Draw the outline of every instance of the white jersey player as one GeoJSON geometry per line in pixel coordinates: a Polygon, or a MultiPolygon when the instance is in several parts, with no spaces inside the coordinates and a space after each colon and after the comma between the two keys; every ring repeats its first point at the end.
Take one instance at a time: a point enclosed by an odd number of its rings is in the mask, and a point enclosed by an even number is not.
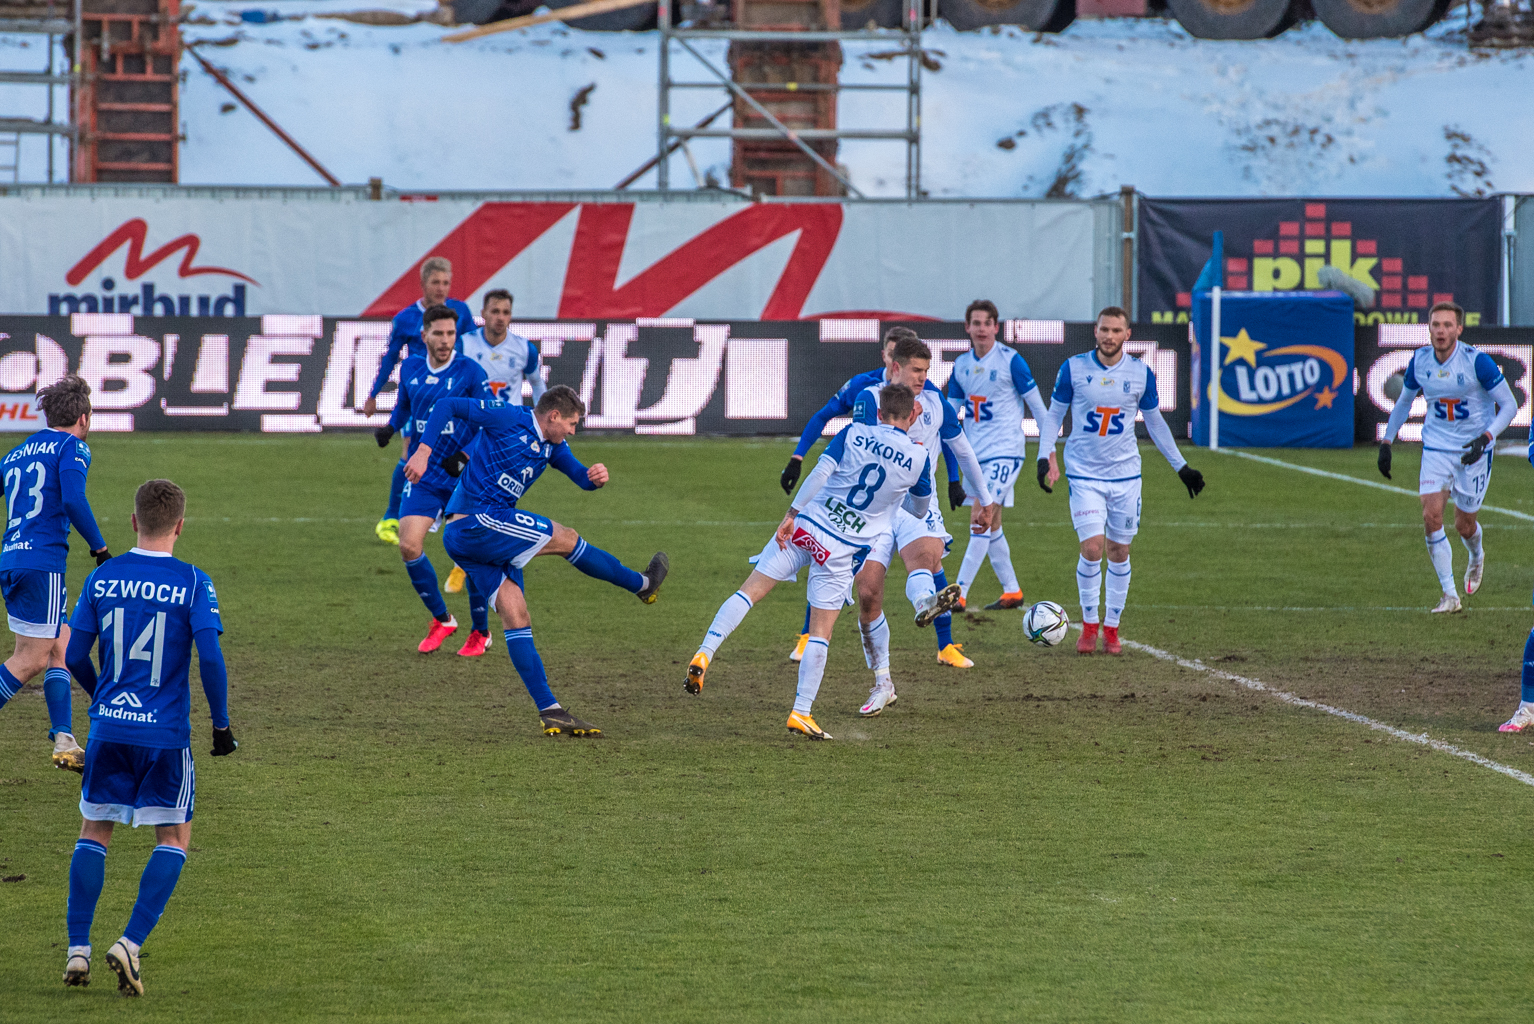
{"type": "MultiPolygon", "coordinates": [[[[945,393],[962,416],[963,428],[981,466],[986,485],[1001,507],[1013,507],[1015,481],[1026,460],[1026,443],[1022,423],[1025,403],[1037,422],[1042,421],[1048,409],[1026,361],[1016,350],[997,344],[998,312],[989,300],[975,300],[966,310],[965,325],[973,347],[955,360],[945,393]]],[[[1002,589],[1002,594],[987,610],[1017,608],[1025,601],[1011,558],[999,510],[989,531],[972,532],[957,578],[964,608],[970,588],[988,556],[1002,589]]],[[[965,477],[966,493],[976,494],[974,483],[965,477]]]]}
{"type": "Polygon", "coordinates": [[[1068,410],[1072,419],[1064,450],[1072,520],[1080,542],[1077,578],[1083,625],[1077,652],[1094,653],[1099,629],[1099,587],[1104,583],[1101,559],[1107,553],[1106,610],[1101,622],[1105,652],[1121,654],[1118,630],[1131,579],[1130,547],[1139,525],[1141,509],[1141,458],[1135,432],[1136,414],[1143,415],[1150,438],[1194,497],[1205,487],[1202,475],[1187,464],[1160,412],[1155,375],[1143,362],[1123,351],[1131,330],[1127,313],[1118,307],[1107,307],[1098,315],[1095,331],[1096,349],[1070,357],[1059,370],[1048,416],[1040,424],[1038,481],[1047,492],[1059,476],[1054,451],[1055,437],[1068,410]]]}
{"type": "Polygon", "coordinates": [[[531,392],[532,404],[536,404],[546,389],[539,349],[534,342],[509,332],[513,302],[511,294],[500,288],[485,293],[481,315],[485,322],[483,327],[465,334],[462,340],[462,351],[485,370],[492,390],[499,399],[513,405],[523,405],[524,380],[531,392]]]}
{"type": "Polygon", "coordinates": [[[1464,582],[1467,597],[1480,589],[1484,566],[1482,531],[1476,519],[1489,483],[1495,438],[1509,425],[1519,406],[1500,370],[1489,356],[1458,340],[1463,328],[1463,309],[1452,302],[1438,302],[1430,312],[1431,345],[1415,349],[1405,371],[1402,390],[1393,407],[1379,451],[1379,469],[1390,479],[1391,444],[1409,416],[1415,398],[1420,392],[1426,401],[1419,488],[1428,552],[1443,593],[1434,613],[1455,613],[1462,609],[1453,573],[1453,553],[1442,524],[1446,503],[1451,492],[1455,503],[1455,525],[1470,556],[1464,582]]]}
{"type": "MultiPolygon", "coordinates": [[[[793,505],[761,553],[746,583],[720,607],[687,671],[686,691],[699,694],[714,654],[751,608],[780,582],[795,580],[799,571],[808,567],[808,595],[811,608],[810,637],[799,667],[797,695],[786,728],[816,740],[831,739],[814,721],[811,709],[823,677],[832,629],[861,565],[891,529],[891,520],[907,497],[916,511],[924,514],[932,496],[932,475],[928,452],[906,432],[920,413],[909,387],[891,383],[880,390],[877,423],[852,423],[836,435],[800,488],[793,505]]],[[[888,681],[888,626],[884,626],[882,679],[888,681]]],[[[865,650],[875,643],[869,624],[863,630],[865,650]]],[[[876,689],[881,670],[870,653],[869,664],[876,669],[876,689]]]]}

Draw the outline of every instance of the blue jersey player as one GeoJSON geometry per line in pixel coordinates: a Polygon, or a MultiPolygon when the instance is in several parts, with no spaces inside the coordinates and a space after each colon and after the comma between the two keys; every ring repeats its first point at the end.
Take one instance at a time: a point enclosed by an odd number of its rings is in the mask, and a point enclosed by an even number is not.
{"type": "MultiPolygon", "coordinates": [[[[377,413],[377,400],[399,360],[413,356],[425,356],[425,346],[422,336],[425,314],[429,309],[445,305],[457,314],[457,335],[459,339],[477,327],[473,315],[466,303],[448,297],[452,282],[452,263],[444,257],[436,256],[424,260],[420,270],[423,298],[402,310],[393,318],[388,345],[362,410],[369,418],[377,413]]],[[[387,543],[398,544],[399,509],[405,480],[403,473],[403,455],[393,473],[389,500],[385,515],[375,527],[376,536],[387,543]]]]}
{"type": "Polygon", "coordinates": [[[103,884],[107,852],[116,823],[155,826],[156,844],[143,871],[138,896],[123,935],[105,954],[125,996],[142,995],[138,950],[163,913],[186,859],[195,799],[195,778],[191,749],[189,674],[194,647],[211,716],[214,757],[231,753],[237,748],[227,714],[227,675],[218,640],[222,631],[217,594],[207,574],[172,555],[184,525],[185,495],[171,480],[151,480],[137,488],[132,519],[138,546],[96,568],[88,577],[72,617],[67,660],[74,677],[92,697],[90,737],[86,751],[80,803],[83,825],[70,865],[67,921],[69,940],[64,984],[82,986],[89,983],[92,922],[103,884]],[[100,637],[99,672],[90,654],[100,637]]]}
{"type": "Polygon", "coordinates": [[[0,708],[39,672],[45,672],[44,689],[50,720],[49,738],[54,742],[53,763],[60,768],[82,771],[85,755],[73,735],[70,681],[64,658],[70,631],[64,623],[67,601],[65,578],[69,530],[72,523],[99,563],[110,557],[84,492],[92,454],[85,443],[90,424],[90,387],[73,374],[39,390],[37,399],[49,425],[12,449],[3,460],[7,518],[0,560],[0,583],[15,644],[14,654],[0,667],[0,708]]]}
{"type": "Polygon", "coordinates": [[[600,738],[601,730],[573,716],[554,697],[534,642],[523,587],[523,567],[537,555],[561,555],[583,573],[634,593],[646,604],[653,603],[670,566],[665,552],[654,554],[643,573],[624,567],[613,555],[588,543],[576,531],[518,507],[520,499],[550,464],[586,491],[603,486],[610,477],[604,465],[582,466],[566,443],[585,414],[584,404],[574,389],[561,385],[547,389],[533,409],[501,402],[456,398],[437,402],[405,469],[412,483],[423,478],[444,439],[467,426],[479,429],[454,502],[461,498],[468,513],[453,516],[444,534],[444,547],[489,601],[502,620],[509,656],[535,703],[546,735],[600,738]]]}
{"type": "MultiPolygon", "coordinates": [[[[403,365],[397,401],[388,426],[380,429],[375,436],[382,447],[396,430],[407,433],[407,456],[413,452],[436,402],[453,398],[494,399],[485,370],[456,350],[455,312],[442,305],[426,311],[423,332],[428,354],[410,357],[403,365]]],[[[428,634],[417,647],[420,653],[434,652],[459,626],[447,609],[434,568],[423,550],[426,535],[444,510],[454,490],[461,461],[458,457],[473,439],[474,429],[455,422],[456,431],[437,447],[422,479],[404,484],[400,509],[399,548],[413,586],[433,618],[428,634]]],[[[468,581],[473,629],[459,655],[482,656],[489,642],[486,601],[472,580],[468,581]]]]}

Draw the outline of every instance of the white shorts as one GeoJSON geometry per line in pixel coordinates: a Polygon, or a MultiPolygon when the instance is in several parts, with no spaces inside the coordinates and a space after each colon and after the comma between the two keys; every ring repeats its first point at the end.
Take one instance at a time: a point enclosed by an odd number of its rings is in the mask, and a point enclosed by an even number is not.
{"type": "Polygon", "coordinates": [[[755,570],[773,579],[785,582],[794,580],[801,569],[808,567],[807,598],[812,607],[825,610],[840,610],[850,594],[854,577],[870,553],[870,546],[854,543],[807,517],[799,516],[791,542],[786,549],[780,548],[775,537],[770,538],[755,562],[755,570]]]}
{"type": "Polygon", "coordinates": [[[1469,513],[1477,512],[1481,506],[1488,488],[1492,461],[1492,453],[1489,447],[1479,461],[1471,466],[1462,465],[1458,453],[1423,449],[1419,479],[1419,496],[1446,491],[1450,492],[1457,510],[1469,513]]]}
{"type": "Polygon", "coordinates": [[[1137,533],[1141,510],[1141,478],[1119,481],[1108,481],[1068,478],[1069,500],[1073,524],[1080,541],[1103,534],[1114,543],[1129,544],[1137,533]]]}
{"type": "MultiPolygon", "coordinates": [[[[1014,506],[1014,487],[1025,461],[1020,457],[1000,457],[980,461],[986,485],[994,501],[999,501],[1006,509],[1014,506]]],[[[970,496],[964,503],[967,507],[973,504],[973,496],[977,489],[967,476],[963,476],[963,483],[966,491],[970,496]]]]}
{"type": "Polygon", "coordinates": [[[947,531],[935,495],[925,517],[920,519],[912,515],[901,506],[893,511],[892,530],[871,541],[871,550],[867,558],[888,568],[894,551],[902,550],[914,541],[929,537],[943,542],[945,556],[953,538],[947,531]]]}

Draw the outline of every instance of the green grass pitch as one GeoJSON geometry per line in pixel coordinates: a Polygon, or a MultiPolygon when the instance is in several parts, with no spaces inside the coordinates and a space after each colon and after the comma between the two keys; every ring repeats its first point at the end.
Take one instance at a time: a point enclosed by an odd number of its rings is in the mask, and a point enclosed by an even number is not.
{"type": "MultiPolygon", "coordinates": [[[[78,828],[78,778],[48,766],[44,701],[33,683],[0,718],[0,1021],[927,1021],[1340,1022],[1529,1020],[1534,931],[1528,909],[1530,788],[1478,766],[1131,651],[1116,660],[1028,646],[1016,611],[962,616],[954,628],[976,668],[938,667],[931,633],[911,625],[898,569],[888,586],[899,704],[876,720],[855,716],[869,684],[851,614],[840,621],[816,715],[836,741],[809,745],[784,730],[796,673],[787,656],[802,613],[803,585],[784,585],[756,608],[715,659],[702,697],[683,694],[683,669],[719,603],[741,583],[786,504],[776,482],[790,442],[576,437],[577,455],[609,465],[614,482],[590,495],[550,472],[525,501],[635,565],[667,549],[673,573],[651,608],[548,557],[527,572],[535,631],[557,695],[608,734],[598,742],[545,739],[500,641],[479,661],[414,650],[427,621],[395,551],[372,537],[393,459],[364,436],[96,436],[90,495],[113,550],[127,548],[132,489],[152,475],[177,479],[191,499],[180,555],[209,570],[221,594],[238,754],[213,760],[201,690],[193,683],[198,792],[191,856],[165,916],[144,948],[145,998],[121,1001],[103,955],[126,921],[153,836],[119,827],[96,922],[95,982],[85,991],[62,987],[68,863],[78,828]]],[[[1495,730],[1514,708],[1534,572],[1530,523],[1486,512],[1487,581],[1463,615],[1439,618],[1415,498],[1191,450],[1210,486],[1196,502],[1148,447],[1143,518],[1123,636],[1534,770],[1534,742],[1495,730]]],[[[1028,598],[1058,600],[1075,615],[1075,544],[1063,488],[1047,497],[1025,479],[1005,525],[1028,598]]],[[[1488,502],[1534,514],[1527,463],[1499,459],[1488,502]]],[[[1266,454],[1374,480],[1373,450],[1266,454]]],[[[1415,448],[1400,445],[1395,484],[1414,489],[1415,448]]],[[[955,576],[965,534],[962,513],[949,515],[955,576]]],[[[987,568],[972,595],[975,608],[999,592],[987,568]]],[[[69,579],[73,597],[87,569],[77,542],[69,579]]],[[[435,537],[427,546],[443,577],[449,566],[435,537]]]]}

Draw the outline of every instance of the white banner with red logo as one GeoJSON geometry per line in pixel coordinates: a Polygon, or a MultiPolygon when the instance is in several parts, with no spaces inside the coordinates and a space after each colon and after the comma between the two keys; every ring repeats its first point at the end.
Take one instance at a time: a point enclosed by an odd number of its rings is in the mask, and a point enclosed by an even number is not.
{"type": "Polygon", "coordinates": [[[1100,304],[1115,297],[1112,282],[1095,280],[1093,205],[1067,202],[887,203],[757,203],[366,201],[351,193],[247,198],[25,195],[0,197],[0,314],[128,313],[138,316],[305,314],[387,317],[420,297],[419,266],[429,256],[446,256],[454,265],[453,295],[472,302],[493,287],[512,291],[518,317],[625,319],[672,316],[706,319],[799,319],[846,315],[899,320],[957,319],[971,298],[991,298],[1008,318],[1091,320],[1100,304]]]}

